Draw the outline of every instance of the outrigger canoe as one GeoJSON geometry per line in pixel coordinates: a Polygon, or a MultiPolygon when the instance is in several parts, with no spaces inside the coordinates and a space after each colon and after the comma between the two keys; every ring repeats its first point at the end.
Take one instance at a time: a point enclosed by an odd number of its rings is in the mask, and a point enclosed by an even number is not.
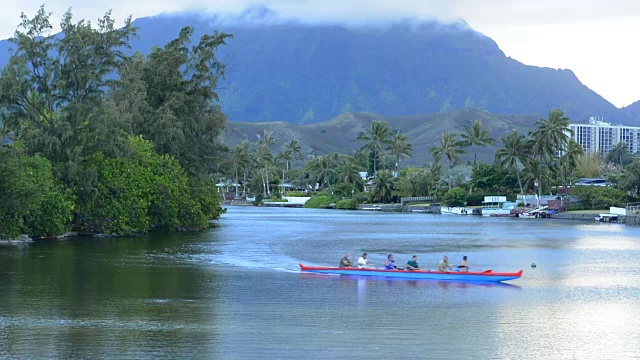
{"type": "Polygon", "coordinates": [[[489,282],[501,282],[520,278],[523,270],[513,273],[495,272],[488,270],[481,272],[445,272],[414,270],[393,270],[370,268],[348,268],[326,267],[316,267],[299,264],[301,271],[316,273],[340,275],[371,276],[395,278],[408,279],[425,279],[449,281],[489,282]]]}

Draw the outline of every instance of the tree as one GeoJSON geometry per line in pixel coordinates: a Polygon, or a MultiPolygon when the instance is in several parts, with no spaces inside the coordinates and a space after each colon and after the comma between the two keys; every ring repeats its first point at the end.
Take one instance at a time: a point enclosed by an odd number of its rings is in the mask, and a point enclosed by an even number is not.
{"type": "Polygon", "coordinates": [[[570,139],[567,146],[567,149],[563,156],[564,163],[568,173],[570,181],[570,184],[572,184],[573,178],[573,170],[577,167],[577,163],[579,158],[584,155],[584,152],[582,146],[572,139],[570,139]]]}
{"type": "Polygon", "coordinates": [[[302,153],[302,149],[300,143],[294,139],[283,145],[280,154],[278,154],[277,158],[282,160],[285,166],[283,170],[282,177],[282,183],[285,184],[285,172],[289,172],[291,162],[296,159],[300,159],[302,153]]]}
{"type": "Polygon", "coordinates": [[[599,153],[585,153],[577,156],[575,170],[579,177],[595,178],[601,176],[601,165],[603,161],[602,155],[599,153]]]}
{"type": "Polygon", "coordinates": [[[64,189],[59,181],[54,177],[51,162],[44,158],[37,156],[27,156],[15,149],[0,147],[0,201],[0,239],[12,239],[23,233],[33,236],[46,236],[57,235],[69,230],[71,226],[71,213],[74,207],[74,199],[70,191],[64,189]]]}
{"type": "Polygon", "coordinates": [[[257,148],[257,152],[258,158],[264,165],[265,182],[264,183],[264,197],[271,194],[269,187],[269,169],[268,164],[273,160],[273,156],[271,150],[271,146],[277,144],[277,140],[273,136],[273,132],[264,129],[262,136],[258,135],[257,148]]]}
{"type": "Polygon", "coordinates": [[[444,155],[447,159],[449,169],[459,162],[460,162],[459,154],[463,154],[464,152],[461,148],[461,143],[456,139],[457,135],[453,133],[447,132],[445,131],[442,136],[439,140],[439,146],[434,146],[429,149],[429,153],[431,154],[435,162],[439,162],[444,155]]]}
{"type": "Polygon", "coordinates": [[[453,207],[460,207],[466,205],[466,191],[459,187],[455,187],[447,191],[443,199],[443,205],[453,207]]]}
{"type": "Polygon", "coordinates": [[[378,158],[380,153],[384,151],[384,146],[391,143],[392,132],[391,129],[387,123],[382,121],[373,121],[371,127],[358,135],[357,140],[362,140],[368,142],[360,148],[370,151],[373,155],[373,172],[376,176],[378,158]]]}
{"type": "Polygon", "coordinates": [[[537,129],[530,133],[529,147],[534,155],[538,157],[539,165],[539,172],[540,176],[538,188],[538,195],[541,196],[543,184],[542,179],[542,168],[545,161],[555,157],[558,164],[559,160],[556,154],[566,149],[571,133],[569,129],[569,120],[560,109],[554,109],[550,111],[548,118],[536,121],[537,129]]]}
{"type": "Polygon", "coordinates": [[[196,45],[190,46],[194,28],[184,27],[177,37],[162,48],[156,47],[149,56],[142,73],[142,78],[147,86],[147,103],[152,111],[143,124],[134,124],[134,133],[147,135],[156,145],[156,149],[162,154],[168,154],[176,157],[190,174],[195,175],[210,174],[219,172],[219,163],[226,150],[218,139],[226,120],[220,108],[218,95],[215,91],[218,81],[225,76],[225,66],[216,56],[217,49],[224,44],[232,35],[224,33],[204,34],[196,45]]]}
{"type": "Polygon", "coordinates": [[[8,63],[3,70],[0,82],[0,103],[6,109],[5,118],[16,131],[16,135],[25,145],[28,154],[39,154],[51,161],[58,176],[68,184],[75,182],[82,174],[77,171],[79,164],[89,153],[87,149],[98,144],[103,147],[118,145],[117,136],[104,136],[100,131],[110,131],[118,128],[95,120],[100,114],[104,96],[112,77],[123,63],[123,53],[135,31],[131,24],[131,18],[127,19],[123,27],[116,28],[109,12],[97,21],[98,27],[93,29],[91,22],[80,21],[73,24],[71,12],[65,13],[61,23],[62,36],[51,36],[50,14],[42,6],[33,18],[29,19],[25,14],[21,15],[21,22],[11,41],[15,46],[8,63]],[[101,138],[102,142],[96,142],[95,138],[101,138]]]}
{"type": "Polygon", "coordinates": [[[385,203],[390,201],[394,187],[394,178],[392,174],[387,170],[383,170],[376,175],[375,184],[372,190],[372,195],[378,202],[385,203]]]}
{"type": "Polygon", "coordinates": [[[477,191],[481,191],[486,193],[501,194],[510,194],[517,191],[513,191],[517,182],[515,177],[510,173],[510,169],[502,166],[497,163],[488,164],[486,163],[479,163],[472,169],[470,185],[471,184],[470,192],[477,191]]]}
{"type": "Polygon", "coordinates": [[[624,142],[618,142],[605,157],[605,162],[615,163],[619,165],[623,170],[625,166],[630,164],[634,161],[635,157],[628,149],[624,142]]]}
{"type": "Polygon", "coordinates": [[[329,188],[332,193],[334,193],[330,182],[336,177],[336,170],[338,155],[337,153],[332,153],[334,154],[324,155],[316,159],[309,164],[310,172],[313,178],[321,189],[325,187],[325,183],[329,188]]]}
{"type": "Polygon", "coordinates": [[[348,157],[344,160],[339,172],[339,181],[343,183],[352,185],[352,194],[355,192],[356,188],[362,188],[362,178],[357,167],[357,165],[352,157],[348,157]]]}
{"type": "Polygon", "coordinates": [[[618,186],[623,190],[630,193],[636,198],[640,197],[640,160],[635,159],[625,167],[622,173],[618,178],[618,186]]]}
{"type": "Polygon", "coordinates": [[[235,193],[236,199],[238,196],[239,172],[242,170],[246,175],[246,170],[250,164],[250,143],[245,140],[236,146],[234,150],[231,155],[231,165],[234,171],[235,175],[235,193]]]}
{"type": "Polygon", "coordinates": [[[510,131],[507,135],[501,139],[503,147],[498,149],[495,154],[495,159],[502,167],[511,168],[513,169],[516,175],[521,194],[525,195],[518,170],[518,164],[524,164],[528,156],[525,137],[516,130],[510,131]]]}
{"type": "Polygon", "coordinates": [[[283,148],[283,152],[287,152],[288,153],[290,158],[288,163],[287,164],[287,171],[289,171],[289,166],[291,161],[303,159],[302,158],[302,148],[300,144],[297,139],[293,139],[289,141],[289,142],[285,144],[283,148]]]}
{"type": "MultiPolygon", "coordinates": [[[[463,132],[460,135],[462,139],[461,146],[465,147],[472,146],[479,146],[484,147],[492,145],[496,140],[490,137],[488,131],[482,129],[482,124],[481,120],[473,120],[471,127],[465,127],[463,132]]],[[[474,151],[474,160],[473,164],[476,165],[477,155],[477,151],[474,151]]]]}
{"type": "Polygon", "coordinates": [[[406,156],[411,157],[413,148],[411,144],[407,142],[408,139],[406,135],[398,131],[392,139],[390,144],[389,149],[392,155],[395,156],[395,171],[397,174],[398,170],[399,163],[402,157],[406,156]]]}
{"type": "Polygon", "coordinates": [[[454,187],[458,187],[468,183],[471,179],[472,175],[472,167],[468,165],[457,165],[453,167],[446,169],[442,174],[439,179],[440,182],[447,185],[449,189],[454,187]]]}

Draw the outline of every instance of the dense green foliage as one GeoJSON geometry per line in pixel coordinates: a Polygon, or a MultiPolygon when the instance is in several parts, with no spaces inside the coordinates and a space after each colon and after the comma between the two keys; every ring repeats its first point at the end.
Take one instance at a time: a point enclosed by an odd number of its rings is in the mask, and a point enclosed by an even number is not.
{"type": "Polygon", "coordinates": [[[572,205],[572,209],[607,209],[611,206],[625,206],[628,201],[628,196],[623,190],[613,187],[585,186],[576,186],[571,190],[571,195],[579,200],[579,202],[572,205]]]}
{"type": "Polygon", "coordinates": [[[53,175],[51,162],[39,156],[27,156],[16,151],[0,148],[0,203],[0,239],[13,238],[22,233],[27,233],[33,236],[49,236],[61,234],[70,229],[72,212],[74,208],[74,197],[53,175]]]}
{"type": "Polygon", "coordinates": [[[86,161],[85,167],[94,171],[97,175],[96,187],[97,195],[94,200],[79,209],[80,213],[87,217],[83,223],[88,231],[112,234],[124,234],[147,231],[152,228],[164,228],[172,230],[183,228],[201,228],[205,226],[208,219],[215,218],[220,212],[217,200],[210,204],[201,200],[216,198],[218,194],[207,194],[201,192],[214,188],[213,183],[206,186],[191,186],[189,178],[176,159],[168,155],[159,155],[154,151],[152,143],[141,138],[130,137],[132,156],[106,159],[102,153],[97,153],[86,161]]]}
{"type": "Polygon", "coordinates": [[[336,209],[350,210],[354,210],[358,209],[358,203],[356,199],[345,199],[338,201],[336,204],[336,209]]]}
{"type": "Polygon", "coordinates": [[[317,208],[326,207],[339,201],[339,197],[335,196],[325,195],[317,195],[319,196],[315,196],[310,199],[304,204],[304,208],[317,208]]]}
{"type": "Polygon", "coordinates": [[[85,20],[74,23],[70,11],[64,15],[61,25],[63,36],[51,36],[50,15],[42,7],[32,19],[24,15],[12,41],[14,49],[0,79],[0,103],[3,133],[12,133],[17,141],[2,154],[12,160],[5,163],[7,176],[15,186],[8,189],[9,197],[16,199],[5,206],[12,211],[5,214],[15,220],[1,235],[13,237],[18,232],[41,236],[63,233],[73,224],[76,229],[113,234],[144,232],[154,228],[201,228],[220,215],[219,197],[210,175],[220,170],[226,150],[218,138],[226,120],[217,103],[216,83],[224,74],[224,67],[215,56],[216,50],[230,36],[223,33],[204,35],[198,43],[191,47],[192,28],[185,28],[163,48],[156,48],[148,58],[140,55],[128,56],[123,52],[137,32],[128,18],[122,28],[117,28],[108,12],[95,26],[85,20]]]}
{"type": "Polygon", "coordinates": [[[446,206],[457,207],[466,205],[466,192],[463,188],[456,187],[447,191],[443,199],[442,204],[446,206]]]}

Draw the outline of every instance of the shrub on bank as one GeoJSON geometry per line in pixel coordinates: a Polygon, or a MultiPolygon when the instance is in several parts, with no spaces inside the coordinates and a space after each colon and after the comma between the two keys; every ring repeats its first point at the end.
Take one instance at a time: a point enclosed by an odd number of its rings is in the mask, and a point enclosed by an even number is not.
{"type": "Polygon", "coordinates": [[[206,178],[190,179],[175,158],[167,155],[160,155],[154,151],[152,143],[139,137],[130,137],[132,152],[131,157],[107,158],[101,153],[97,153],[86,160],[83,166],[96,172],[95,197],[93,201],[80,204],[79,213],[82,218],[82,226],[84,230],[116,235],[145,232],[153,228],[162,228],[171,230],[205,228],[208,220],[218,218],[222,210],[219,205],[219,195],[212,180],[206,178]]]}
{"type": "Polygon", "coordinates": [[[336,203],[340,200],[337,196],[333,195],[321,195],[319,196],[315,196],[310,199],[305,203],[303,207],[306,208],[319,208],[328,206],[331,204],[336,203]]]}
{"type": "Polygon", "coordinates": [[[287,192],[284,196],[291,197],[309,197],[310,195],[309,193],[301,191],[289,191],[291,192],[287,192]]]}
{"type": "Polygon", "coordinates": [[[0,149],[0,239],[14,239],[20,234],[24,233],[34,237],[43,237],[61,234],[69,230],[71,226],[71,217],[74,207],[74,196],[54,177],[52,164],[47,159],[37,156],[28,156],[17,151],[0,149]]]}
{"type": "Polygon", "coordinates": [[[454,207],[461,206],[466,206],[466,192],[463,188],[455,187],[448,191],[445,195],[443,199],[443,205],[448,206],[454,207]]]}
{"type": "Polygon", "coordinates": [[[336,209],[352,210],[356,210],[358,207],[358,203],[356,199],[345,199],[338,201],[336,204],[336,209]]]}
{"type": "Polygon", "coordinates": [[[571,189],[571,196],[576,198],[580,201],[571,205],[571,210],[592,209],[607,209],[611,206],[623,206],[628,200],[627,194],[623,191],[615,187],[583,186],[577,186],[571,189]]]}

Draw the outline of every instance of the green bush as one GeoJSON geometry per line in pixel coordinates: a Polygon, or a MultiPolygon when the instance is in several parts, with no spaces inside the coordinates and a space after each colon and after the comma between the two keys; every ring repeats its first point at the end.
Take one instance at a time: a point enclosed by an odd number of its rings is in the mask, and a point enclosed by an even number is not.
{"type": "Polygon", "coordinates": [[[624,206],[627,201],[628,203],[628,197],[625,192],[615,187],[578,186],[571,189],[571,196],[578,199],[579,203],[575,203],[570,207],[573,209],[607,209],[611,206],[624,206]]]}
{"type": "Polygon", "coordinates": [[[470,194],[467,194],[466,197],[467,205],[472,206],[481,206],[485,196],[491,196],[490,194],[484,193],[474,193],[470,194]]]}
{"type": "Polygon", "coordinates": [[[333,203],[335,203],[340,200],[337,196],[319,195],[320,196],[315,196],[310,199],[305,203],[303,207],[306,208],[318,208],[325,207],[333,203]]]}
{"type": "Polygon", "coordinates": [[[310,195],[309,193],[300,191],[289,191],[291,192],[287,192],[284,196],[291,197],[309,197],[310,195]]]}
{"type": "Polygon", "coordinates": [[[96,194],[95,200],[82,205],[79,211],[83,220],[82,228],[89,231],[118,235],[145,232],[152,228],[162,228],[173,230],[184,228],[191,229],[207,227],[207,220],[218,218],[222,210],[219,205],[219,196],[212,181],[208,179],[190,179],[176,159],[170,156],[156,154],[152,143],[139,137],[131,137],[132,155],[128,157],[114,158],[107,158],[101,153],[97,153],[89,158],[84,164],[87,168],[94,170],[97,175],[96,194]]]}
{"type": "Polygon", "coordinates": [[[336,204],[336,209],[352,210],[356,210],[358,207],[358,202],[354,199],[345,199],[338,201],[336,204]]]}
{"type": "Polygon", "coordinates": [[[454,207],[459,206],[466,206],[466,192],[463,188],[455,187],[448,191],[445,195],[443,199],[443,205],[448,206],[454,207]]]}
{"type": "Polygon", "coordinates": [[[17,151],[0,149],[0,239],[12,239],[23,233],[27,234],[33,237],[43,237],[61,234],[69,230],[71,226],[71,219],[74,206],[74,197],[70,192],[63,189],[62,185],[54,177],[52,164],[46,159],[38,156],[27,156],[17,151]]]}
{"type": "Polygon", "coordinates": [[[267,199],[264,201],[271,202],[288,202],[288,200],[287,199],[271,198],[272,199],[267,199]]]}

